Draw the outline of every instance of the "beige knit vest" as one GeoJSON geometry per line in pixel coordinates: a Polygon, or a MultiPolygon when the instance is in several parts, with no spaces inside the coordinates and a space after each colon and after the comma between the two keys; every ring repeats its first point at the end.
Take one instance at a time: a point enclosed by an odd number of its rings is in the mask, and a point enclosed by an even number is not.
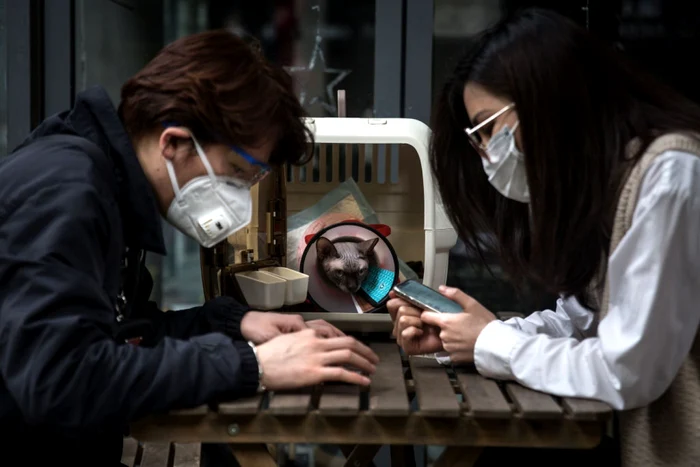
{"type": "MultiPolygon", "coordinates": [[[[690,351],[672,384],[661,397],[646,407],[619,412],[619,428],[622,463],[623,467],[672,466],[685,467],[700,466],[700,340],[697,335],[690,351]]],[[[700,156],[700,137],[680,134],[666,134],[656,139],[647,149],[643,156],[630,172],[621,192],[617,207],[611,241],[610,254],[614,251],[631,226],[641,184],[646,171],[659,154],[669,150],[677,150],[700,156]]],[[[600,305],[600,320],[604,318],[608,311],[609,299],[608,281],[606,277],[604,288],[598,297],[600,305]]],[[[665,342],[655,342],[651,345],[663,346],[665,342]]]]}

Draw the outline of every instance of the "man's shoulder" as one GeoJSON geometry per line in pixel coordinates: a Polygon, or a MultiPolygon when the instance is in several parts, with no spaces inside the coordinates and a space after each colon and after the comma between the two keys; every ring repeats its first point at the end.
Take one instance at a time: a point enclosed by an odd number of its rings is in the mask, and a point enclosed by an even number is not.
{"type": "Polygon", "coordinates": [[[90,185],[102,196],[108,196],[115,186],[114,171],[106,155],[94,144],[80,137],[60,135],[38,139],[17,149],[0,163],[0,203],[6,201],[30,196],[38,191],[55,186],[61,186],[68,190],[77,185],[90,185]]]}
{"type": "Polygon", "coordinates": [[[60,138],[49,137],[38,139],[17,149],[0,163],[0,213],[2,218],[11,215],[26,206],[33,205],[32,199],[44,193],[55,193],[50,206],[43,202],[44,211],[70,211],[74,207],[65,205],[69,199],[80,204],[80,199],[88,197],[99,199],[99,203],[104,206],[116,203],[116,181],[113,168],[106,155],[90,142],[82,141],[78,137],[60,138]]]}

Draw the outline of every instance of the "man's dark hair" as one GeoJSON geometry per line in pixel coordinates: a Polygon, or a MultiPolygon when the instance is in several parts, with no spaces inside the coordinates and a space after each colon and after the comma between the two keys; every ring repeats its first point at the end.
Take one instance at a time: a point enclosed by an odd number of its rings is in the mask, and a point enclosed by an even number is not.
{"type": "Polygon", "coordinates": [[[161,129],[164,123],[173,123],[190,128],[203,145],[216,143],[255,146],[271,141],[276,141],[270,160],[272,165],[303,164],[312,157],[313,136],[301,120],[306,114],[295,93],[290,75],[280,67],[273,65],[264,58],[256,47],[226,30],[215,30],[188,36],[175,41],[164,48],[140,71],[123,85],[121,92],[120,116],[131,138],[138,139],[161,129]]]}

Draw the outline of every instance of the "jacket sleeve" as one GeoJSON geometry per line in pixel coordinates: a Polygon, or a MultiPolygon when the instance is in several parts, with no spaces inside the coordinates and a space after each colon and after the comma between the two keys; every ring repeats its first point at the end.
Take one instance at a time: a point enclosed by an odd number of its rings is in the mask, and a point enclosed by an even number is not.
{"type": "Polygon", "coordinates": [[[240,329],[242,318],[250,310],[248,306],[240,303],[231,297],[223,296],[208,301],[202,306],[174,311],[163,312],[154,301],[148,301],[153,285],[153,281],[150,272],[144,267],[139,282],[139,292],[134,306],[133,317],[137,319],[146,319],[150,321],[154,332],[153,339],[156,343],[165,337],[185,339],[213,332],[220,332],[235,340],[245,340],[240,329]]]}
{"type": "Polygon", "coordinates": [[[10,210],[7,203],[0,207],[0,336],[0,374],[27,422],[67,430],[97,430],[118,424],[124,424],[145,414],[195,406],[217,399],[241,397],[255,392],[258,382],[257,363],[251,349],[244,343],[236,343],[220,333],[205,334],[188,340],[164,339],[155,347],[147,348],[118,343],[111,338],[116,315],[112,303],[103,288],[106,267],[114,267],[105,261],[110,231],[105,212],[113,207],[100,197],[93,186],[82,182],[71,182],[37,190],[10,210]]]}

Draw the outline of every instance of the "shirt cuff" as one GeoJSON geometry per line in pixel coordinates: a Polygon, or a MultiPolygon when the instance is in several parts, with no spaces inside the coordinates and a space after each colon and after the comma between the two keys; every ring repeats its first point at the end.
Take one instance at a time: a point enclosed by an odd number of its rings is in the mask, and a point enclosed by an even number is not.
{"type": "Polygon", "coordinates": [[[257,359],[253,350],[247,342],[234,342],[234,346],[238,352],[240,359],[240,378],[239,382],[240,392],[242,397],[252,396],[258,392],[259,384],[259,368],[257,359]]]}
{"type": "Polygon", "coordinates": [[[445,352],[434,353],[435,360],[442,365],[448,366],[452,364],[451,359],[449,353],[445,352]]]}
{"type": "Polygon", "coordinates": [[[479,335],[476,341],[474,351],[474,361],[477,371],[483,376],[495,379],[508,380],[515,379],[511,367],[511,357],[516,348],[528,337],[525,333],[499,320],[494,320],[485,326],[479,335]]]}
{"type": "Polygon", "coordinates": [[[235,340],[244,340],[240,329],[241,322],[245,314],[250,310],[248,306],[242,304],[230,297],[218,297],[204,304],[212,330],[213,332],[221,332],[235,340]]]}

